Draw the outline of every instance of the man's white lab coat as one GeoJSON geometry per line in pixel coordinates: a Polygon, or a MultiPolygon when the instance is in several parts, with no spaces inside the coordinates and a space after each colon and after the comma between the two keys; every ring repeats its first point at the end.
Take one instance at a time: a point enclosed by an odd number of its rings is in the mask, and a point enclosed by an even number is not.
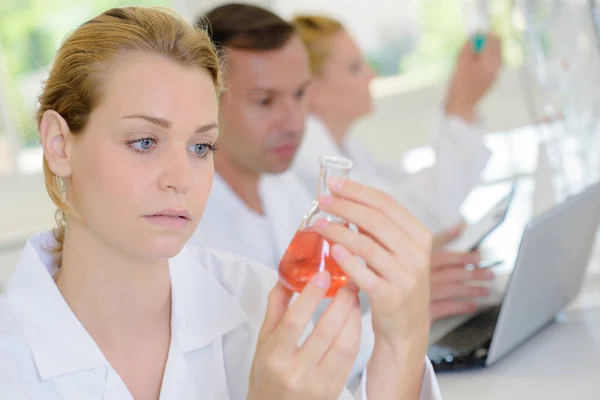
{"type": "Polygon", "coordinates": [[[264,214],[260,214],[249,208],[219,175],[215,175],[210,195],[201,222],[190,242],[211,247],[231,253],[244,256],[276,270],[282,257],[304,217],[311,207],[313,200],[300,181],[290,172],[276,175],[263,174],[260,179],[259,192],[264,214]]]}

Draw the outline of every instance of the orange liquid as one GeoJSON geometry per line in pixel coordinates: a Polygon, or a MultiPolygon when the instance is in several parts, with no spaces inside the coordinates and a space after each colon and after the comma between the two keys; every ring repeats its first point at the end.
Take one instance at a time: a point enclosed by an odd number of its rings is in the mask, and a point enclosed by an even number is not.
{"type": "Polygon", "coordinates": [[[341,287],[348,281],[348,277],[339,266],[330,253],[332,245],[329,241],[315,231],[308,228],[308,230],[298,231],[290,244],[279,264],[279,275],[282,282],[287,288],[295,292],[301,292],[305,286],[313,277],[318,271],[327,270],[330,274],[332,279],[331,284],[326,294],[327,298],[333,296],[337,291],[341,287]]]}

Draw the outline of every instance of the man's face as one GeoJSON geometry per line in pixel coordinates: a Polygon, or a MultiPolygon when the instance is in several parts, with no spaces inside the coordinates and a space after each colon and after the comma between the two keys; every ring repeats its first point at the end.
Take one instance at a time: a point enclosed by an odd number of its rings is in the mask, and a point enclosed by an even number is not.
{"type": "Polygon", "coordinates": [[[226,92],[222,95],[220,108],[221,120],[220,151],[224,152],[232,162],[241,168],[258,174],[284,172],[289,168],[302,139],[306,115],[308,111],[307,93],[311,76],[307,51],[298,36],[292,36],[281,49],[269,51],[228,50],[225,71],[226,92]]]}

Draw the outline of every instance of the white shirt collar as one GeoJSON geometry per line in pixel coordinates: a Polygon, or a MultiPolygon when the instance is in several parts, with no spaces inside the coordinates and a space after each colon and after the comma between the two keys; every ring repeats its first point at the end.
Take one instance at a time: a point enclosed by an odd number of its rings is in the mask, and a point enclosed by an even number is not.
{"type": "MultiPolygon", "coordinates": [[[[50,231],[35,236],[29,240],[6,290],[6,297],[13,313],[29,344],[38,371],[42,379],[48,379],[61,375],[108,366],[108,362],[92,338],[70,309],[53,281],[52,276],[60,261],[60,256],[48,250],[55,242],[50,231]]],[[[184,248],[180,254],[170,260],[170,268],[172,291],[172,328],[182,353],[200,349],[246,322],[248,317],[233,298],[199,262],[194,248],[184,248]]]]}

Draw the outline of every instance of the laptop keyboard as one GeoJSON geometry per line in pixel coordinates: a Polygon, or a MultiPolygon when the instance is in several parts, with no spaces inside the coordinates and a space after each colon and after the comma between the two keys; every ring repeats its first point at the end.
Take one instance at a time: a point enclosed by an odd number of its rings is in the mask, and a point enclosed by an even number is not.
{"type": "Polygon", "coordinates": [[[428,356],[434,365],[442,363],[452,363],[458,358],[470,357],[476,352],[475,356],[485,358],[487,348],[491,342],[492,337],[498,317],[500,306],[495,306],[478,314],[466,322],[449,333],[437,342],[429,347],[428,352],[428,356]]]}

